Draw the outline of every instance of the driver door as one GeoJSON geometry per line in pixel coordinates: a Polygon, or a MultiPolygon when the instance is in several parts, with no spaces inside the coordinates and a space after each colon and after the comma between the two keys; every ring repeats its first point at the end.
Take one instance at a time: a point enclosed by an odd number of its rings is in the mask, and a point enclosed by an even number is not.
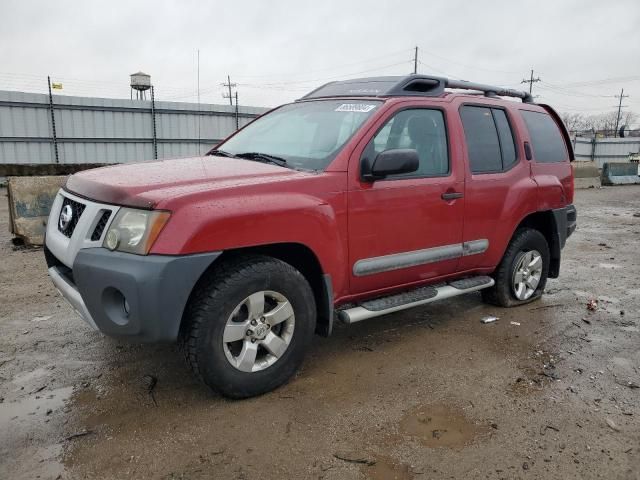
{"type": "Polygon", "coordinates": [[[462,235],[464,204],[464,173],[458,162],[459,151],[448,140],[444,110],[433,108],[397,109],[382,120],[374,134],[355,149],[349,165],[352,182],[348,193],[349,211],[349,250],[351,274],[351,293],[356,294],[421,282],[455,272],[462,252],[462,235]],[[417,172],[392,176],[372,182],[363,180],[359,173],[362,160],[372,161],[379,152],[398,148],[412,148],[417,150],[420,160],[417,172]]]}

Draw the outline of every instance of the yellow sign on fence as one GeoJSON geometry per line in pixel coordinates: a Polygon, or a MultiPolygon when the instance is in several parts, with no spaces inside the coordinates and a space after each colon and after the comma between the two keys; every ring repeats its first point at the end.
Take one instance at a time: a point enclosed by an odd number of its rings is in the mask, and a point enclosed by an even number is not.
{"type": "Polygon", "coordinates": [[[52,90],[53,89],[57,89],[59,90],[63,89],[63,87],[62,83],[57,83],[53,82],[51,85],[52,90]]]}

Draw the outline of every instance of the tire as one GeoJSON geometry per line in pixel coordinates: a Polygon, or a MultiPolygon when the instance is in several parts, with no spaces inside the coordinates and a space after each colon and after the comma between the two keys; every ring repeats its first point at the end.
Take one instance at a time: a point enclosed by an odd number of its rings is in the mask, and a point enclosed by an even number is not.
{"type": "Polygon", "coordinates": [[[503,307],[511,307],[525,304],[537,300],[541,297],[545,287],[548,275],[550,259],[549,246],[543,234],[537,230],[529,228],[523,228],[516,231],[501,261],[493,275],[495,282],[493,287],[482,290],[482,299],[487,303],[503,307]],[[541,265],[540,269],[536,259],[539,254],[541,265]],[[534,282],[538,274],[539,269],[539,281],[534,282]],[[527,266],[535,262],[533,268],[527,266]]]}
{"type": "Polygon", "coordinates": [[[235,259],[216,265],[199,283],[186,309],[180,336],[180,345],[191,369],[210,388],[229,398],[246,398],[266,393],[286,383],[300,367],[315,330],[316,308],[313,292],[304,276],[289,264],[268,256],[252,256],[235,259]],[[262,298],[262,313],[260,313],[260,298],[262,298]]]}

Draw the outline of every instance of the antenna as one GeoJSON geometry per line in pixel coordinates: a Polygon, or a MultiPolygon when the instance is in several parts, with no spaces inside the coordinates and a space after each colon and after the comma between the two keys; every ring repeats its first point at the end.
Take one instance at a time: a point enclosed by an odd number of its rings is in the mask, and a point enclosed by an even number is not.
{"type": "Polygon", "coordinates": [[[201,155],[201,126],[200,103],[200,51],[201,50],[197,49],[197,92],[198,118],[197,122],[198,134],[198,155],[201,155]]]}

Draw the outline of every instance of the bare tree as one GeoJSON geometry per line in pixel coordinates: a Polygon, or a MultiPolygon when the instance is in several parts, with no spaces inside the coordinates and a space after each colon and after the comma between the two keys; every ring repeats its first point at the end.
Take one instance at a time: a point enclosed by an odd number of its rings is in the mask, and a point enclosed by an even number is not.
{"type": "Polygon", "coordinates": [[[585,116],[580,113],[569,113],[565,112],[560,114],[562,120],[566,127],[568,131],[573,132],[583,131],[583,130],[587,129],[585,116]]]}
{"type": "Polygon", "coordinates": [[[630,111],[622,111],[620,121],[617,123],[617,110],[606,113],[586,116],[579,113],[561,113],[560,115],[567,128],[571,132],[595,132],[609,136],[614,136],[618,133],[614,131],[617,124],[619,128],[624,125],[628,128],[632,128],[638,118],[637,113],[630,111]]]}

